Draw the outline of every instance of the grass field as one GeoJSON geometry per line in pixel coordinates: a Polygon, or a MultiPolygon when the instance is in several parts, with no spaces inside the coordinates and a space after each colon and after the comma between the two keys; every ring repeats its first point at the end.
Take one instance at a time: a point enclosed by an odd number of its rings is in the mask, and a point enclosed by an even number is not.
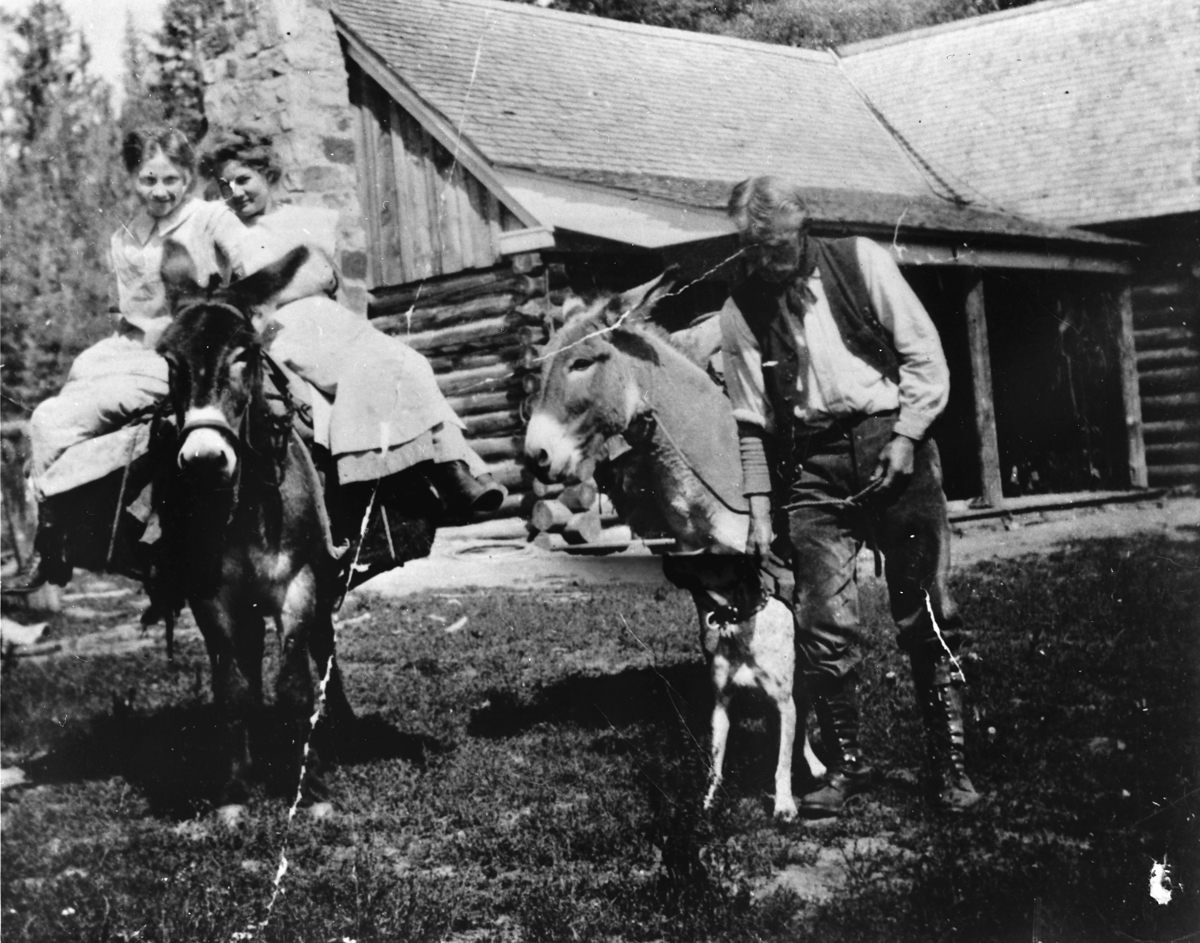
{"type": "MultiPolygon", "coordinates": [[[[979,564],[956,575],[955,587],[973,633],[970,766],[988,804],[964,819],[944,819],[922,806],[916,784],[920,739],[906,666],[882,628],[869,656],[864,685],[865,741],[885,776],[872,796],[834,823],[776,826],[769,815],[774,741],[768,712],[752,699],[743,703],[732,739],[725,795],[713,815],[700,814],[709,698],[690,603],[674,589],[622,586],[545,596],[499,593],[352,598],[341,614],[341,656],[359,727],[339,740],[343,761],[331,778],[340,811],[328,822],[285,819],[291,788],[269,748],[270,722],[261,731],[262,780],[244,827],[232,834],[216,826],[205,801],[215,784],[206,656],[192,634],[171,667],[158,646],[120,655],[4,660],[0,725],[5,766],[21,766],[30,782],[3,795],[1,936],[4,941],[553,941],[752,940],[1173,941],[1200,939],[1200,637],[1200,555],[1195,538],[1132,537],[1078,542],[1050,555],[979,564]],[[1166,860],[1174,877],[1172,901],[1157,904],[1148,893],[1151,866],[1166,860]],[[271,905],[282,853],[288,866],[271,905]]],[[[49,632],[60,637],[130,618],[133,596],[100,600],[87,620],[57,618],[49,632]]],[[[886,626],[881,586],[867,583],[864,607],[875,624],[886,626]]]]}

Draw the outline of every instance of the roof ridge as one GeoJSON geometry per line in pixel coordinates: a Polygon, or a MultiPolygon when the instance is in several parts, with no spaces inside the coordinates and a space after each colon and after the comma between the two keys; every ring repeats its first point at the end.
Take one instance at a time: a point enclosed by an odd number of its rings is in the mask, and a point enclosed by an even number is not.
{"type": "Polygon", "coordinates": [[[985,27],[1000,21],[1041,14],[1050,10],[1091,3],[1098,3],[1102,0],[1042,0],[1017,7],[986,13],[855,42],[837,47],[839,57],[848,58],[878,49],[924,39],[930,36],[985,27]]]}
{"type": "MultiPolygon", "coordinates": [[[[804,59],[814,63],[829,66],[825,51],[764,42],[717,34],[611,19],[591,14],[580,13],[511,0],[434,0],[441,5],[466,5],[495,10],[502,10],[507,14],[531,17],[548,17],[574,21],[592,28],[644,34],[657,34],[661,37],[683,42],[746,47],[769,53],[804,59]]],[[[333,0],[332,6],[336,10],[342,6],[341,0],[333,0]]]]}

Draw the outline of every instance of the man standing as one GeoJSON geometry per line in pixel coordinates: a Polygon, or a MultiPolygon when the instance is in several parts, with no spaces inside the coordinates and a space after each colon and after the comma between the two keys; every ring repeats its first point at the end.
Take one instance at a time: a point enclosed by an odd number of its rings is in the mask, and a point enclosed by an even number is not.
{"type": "Polygon", "coordinates": [[[837,814],[849,797],[867,788],[873,772],[862,756],[859,741],[857,674],[862,641],[855,570],[856,553],[864,540],[884,554],[891,609],[902,647],[909,655],[926,734],[926,784],[931,800],[944,810],[962,811],[980,800],[965,770],[961,671],[955,655],[961,621],[946,586],[950,536],[938,451],[926,431],[948,401],[948,370],[936,328],[886,250],[866,238],[827,240],[808,236],[808,214],[800,192],[774,177],[753,177],[734,187],[727,210],[740,232],[748,271],[721,314],[726,383],[738,424],[745,492],[752,508],[747,552],[765,557],[779,527],[790,546],[796,580],[797,654],[832,762],[821,785],[802,799],[801,812],[813,818],[837,814]]]}

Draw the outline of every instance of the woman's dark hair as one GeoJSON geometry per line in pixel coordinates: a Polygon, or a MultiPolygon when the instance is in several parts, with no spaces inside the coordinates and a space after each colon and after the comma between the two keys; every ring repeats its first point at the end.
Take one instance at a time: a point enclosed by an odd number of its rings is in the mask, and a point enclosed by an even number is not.
{"type": "Polygon", "coordinates": [[[195,151],[190,141],[181,131],[171,127],[159,125],[149,125],[138,128],[127,133],[122,143],[122,159],[127,172],[131,174],[136,173],[139,167],[156,153],[160,153],[175,165],[194,175],[196,167],[195,151]]]}
{"type": "Polygon", "coordinates": [[[246,126],[238,126],[222,131],[214,132],[200,157],[200,172],[206,178],[215,179],[223,165],[232,161],[243,164],[261,173],[270,185],[277,183],[282,174],[282,165],[271,136],[257,129],[246,126]]]}

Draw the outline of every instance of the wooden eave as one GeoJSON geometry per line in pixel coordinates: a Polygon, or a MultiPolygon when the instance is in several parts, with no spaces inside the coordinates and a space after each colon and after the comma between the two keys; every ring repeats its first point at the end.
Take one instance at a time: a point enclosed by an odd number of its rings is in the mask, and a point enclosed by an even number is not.
{"type": "Polygon", "coordinates": [[[342,41],[345,55],[380,87],[439,143],[457,159],[464,169],[476,177],[526,228],[504,234],[499,248],[506,254],[553,246],[554,242],[551,232],[507,190],[484,155],[447,117],[429,103],[405,81],[333,11],[332,15],[335,27],[342,41]]]}

